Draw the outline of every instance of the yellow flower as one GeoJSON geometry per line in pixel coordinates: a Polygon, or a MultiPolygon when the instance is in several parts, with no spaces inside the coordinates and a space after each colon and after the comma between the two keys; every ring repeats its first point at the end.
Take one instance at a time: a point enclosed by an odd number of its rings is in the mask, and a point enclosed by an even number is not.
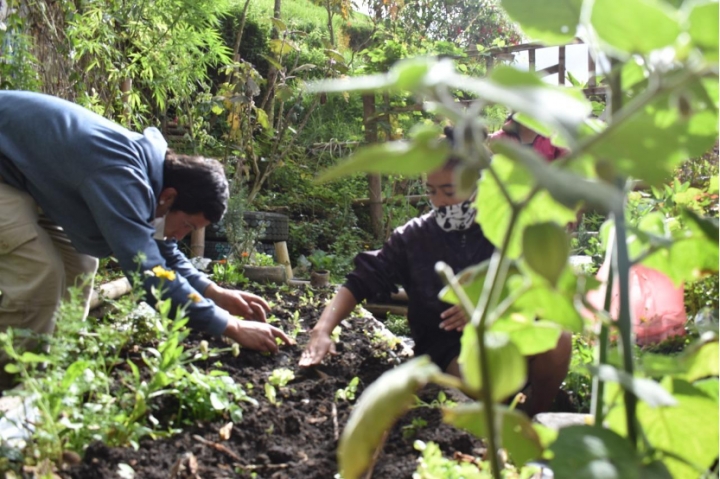
{"type": "Polygon", "coordinates": [[[159,266],[154,267],[152,270],[156,277],[163,278],[164,278],[170,281],[174,281],[176,277],[176,273],[174,271],[170,270],[166,270],[161,266],[157,265],[159,266]]]}
{"type": "Polygon", "coordinates": [[[202,297],[197,293],[195,292],[191,292],[193,293],[188,294],[188,298],[194,303],[198,303],[202,301],[202,297]]]}

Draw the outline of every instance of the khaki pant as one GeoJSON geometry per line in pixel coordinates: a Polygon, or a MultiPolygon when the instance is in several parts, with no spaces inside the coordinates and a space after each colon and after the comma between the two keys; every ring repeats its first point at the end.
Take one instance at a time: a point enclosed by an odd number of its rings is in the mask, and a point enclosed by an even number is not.
{"type": "Polygon", "coordinates": [[[98,265],[98,259],[77,252],[61,228],[39,213],[37,204],[31,196],[3,182],[0,177],[0,333],[10,327],[28,329],[40,334],[52,334],[55,328],[56,315],[62,298],[68,296],[67,288],[87,281],[83,290],[85,305],[83,319],[87,316],[92,288],[92,281],[98,265]]]}

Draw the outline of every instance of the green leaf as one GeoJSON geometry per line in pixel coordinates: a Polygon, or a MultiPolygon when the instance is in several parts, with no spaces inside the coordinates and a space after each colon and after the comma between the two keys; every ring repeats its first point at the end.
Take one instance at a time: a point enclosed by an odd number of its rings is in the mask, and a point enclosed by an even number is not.
{"type": "Polygon", "coordinates": [[[260,108],[254,107],[254,110],[256,114],[257,122],[261,125],[263,129],[268,130],[270,129],[269,119],[267,114],[264,110],[260,108]]]}
{"type": "Polygon", "coordinates": [[[292,74],[296,74],[300,72],[313,70],[313,69],[317,68],[317,66],[313,64],[304,64],[294,68],[291,72],[292,74]]]}
{"type": "MultiPolygon", "coordinates": [[[[637,406],[637,417],[648,440],[653,446],[661,450],[671,451],[686,461],[707,469],[718,455],[718,424],[719,418],[717,401],[710,399],[704,392],[681,380],[671,380],[667,378],[660,384],[678,400],[677,406],[653,408],[642,402],[637,406]]],[[[702,472],[686,464],[671,457],[665,457],[663,461],[670,471],[673,478],[700,477],[702,472]]],[[[618,405],[610,410],[606,418],[607,422],[612,429],[622,435],[626,434],[625,412],[623,405],[618,405]]]]}
{"type": "Polygon", "coordinates": [[[354,173],[362,172],[373,173],[392,173],[406,175],[413,175],[433,170],[441,166],[448,159],[450,152],[450,148],[447,143],[436,137],[429,140],[419,139],[419,141],[398,141],[372,145],[361,149],[348,160],[324,172],[317,178],[317,182],[325,182],[354,173]]]}
{"type": "MultiPolygon", "coordinates": [[[[494,409],[498,424],[500,424],[501,446],[507,450],[515,465],[519,467],[531,460],[542,457],[543,447],[540,438],[532,423],[524,414],[501,405],[495,405],[494,409]]],[[[443,408],[443,421],[465,430],[481,438],[487,438],[487,424],[485,418],[484,404],[476,402],[460,404],[452,408],[443,408]]]]}
{"type": "Polygon", "coordinates": [[[79,360],[72,363],[66,370],[61,383],[61,390],[67,390],[74,381],[83,374],[84,370],[90,366],[90,362],[85,360],[79,360]]]}
{"type": "Polygon", "coordinates": [[[694,387],[706,394],[707,397],[717,402],[719,401],[720,397],[720,384],[717,378],[712,378],[710,379],[706,379],[693,383],[694,387]]]}
{"type": "Polygon", "coordinates": [[[719,38],[719,31],[718,18],[720,15],[718,1],[710,1],[705,3],[695,4],[688,16],[689,26],[689,33],[694,44],[701,48],[705,53],[707,60],[718,62],[719,38]]]}
{"type": "MultiPolygon", "coordinates": [[[[491,383],[493,401],[503,400],[519,391],[526,382],[527,374],[527,362],[516,345],[511,341],[508,334],[500,332],[485,332],[485,345],[491,383]]],[[[480,354],[476,331],[472,328],[464,328],[461,340],[461,351],[458,361],[463,381],[473,390],[479,392],[483,387],[482,378],[480,372],[480,354]]]]}
{"type": "Polygon", "coordinates": [[[287,31],[287,25],[281,20],[277,18],[271,18],[271,20],[273,24],[278,31],[279,33],[283,33],[287,31]]]}
{"type": "Polygon", "coordinates": [[[440,71],[434,68],[428,76],[432,76],[436,72],[443,75],[438,81],[452,87],[475,94],[482,100],[503,105],[513,111],[526,114],[560,136],[572,146],[578,136],[580,127],[584,123],[592,109],[590,102],[579,92],[566,88],[550,85],[542,81],[538,75],[532,72],[524,72],[508,66],[495,67],[487,79],[480,79],[460,75],[453,71],[440,71]]]}
{"type": "Polygon", "coordinates": [[[24,363],[40,363],[49,361],[51,359],[46,355],[40,355],[35,353],[29,352],[24,352],[21,356],[20,360],[24,363]]]}
{"type": "Polygon", "coordinates": [[[502,154],[519,163],[532,174],[537,184],[547,190],[557,202],[569,208],[575,208],[581,203],[604,212],[619,211],[623,204],[623,196],[618,189],[604,182],[586,179],[570,171],[556,167],[543,159],[533,150],[513,142],[505,141],[495,141],[491,146],[496,153],[502,154]]]}
{"type": "Polygon", "coordinates": [[[718,338],[710,332],[708,338],[695,343],[685,351],[678,360],[686,367],[686,371],[681,378],[691,382],[708,377],[720,375],[719,364],[719,357],[720,359],[718,338]]]}
{"type": "Polygon", "coordinates": [[[501,5],[512,19],[518,23],[525,34],[532,39],[540,41],[546,44],[558,44],[567,43],[575,38],[577,26],[580,22],[580,14],[583,0],[544,0],[540,2],[529,2],[525,0],[502,0],[501,5]]]}
{"type": "Polygon", "coordinates": [[[210,393],[210,400],[212,408],[217,411],[223,411],[227,409],[229,405],[227,398],[224,398],[215,392],[210,393]]]}
{"type": "Polygon", "coordinates": [[[685,209],[682,213],[686,220],[693,223],[699,231],[702,231],[706,238],[718,244],[719,241],[720,231],[718,223],[718,218],[708,217],[701,217],[693,211],[685,209]]]}
{"type": "Polygon", "coordinates": [[[567,263],[570,250],[570,242],[565,230],[555,223],[551,222],[545,222],[527,226],[523,233],[523,253],[526,263],[536,272],[548,280],[552,286],[555,286],[567,263]]]}
{"type": "Polygon", "coordinates": [[[550,321],[559,325],[568,330],[575,332],[581,332],[584,326],[583,319],[575,308],[571,298],[559,291],[542,286],[538,286],[524,293],[515,303],[513,309],[529,317],[536,317],[550,321]]]}
{"type": "Polygon", "coordinates": [[[625,390],[630,392],[643,401],[652,407],[669,406],[674,406],[678,402],[660,384],[650,379],[634,377],[626,372],[609,365],[604,364],[597,366],[589,366],[588,369],[600,380],[606,382],[615,382],[620,384],[625,390]]]}
{"type": "Polygon", "coordinates": [[[413,403],[415,393],[436,375],[441,373],[439,369],[427,356],[420,356],[385,373],[365,390],[353,409],[340,439],[337,452],[340,471],[344,479],[358,479],[369,465],[383,435],[407,409],[413,403]]]}
{"type": "Polygon", "coordinates": [[[652,185],[658,185],[671,176],[675,168],[688,158],[699,157],[714,145],[717,137],[718,125],[716,107],[704,98],[712,87],[712,83],[704,84],[696,83],[693,88],[688,89],[685,93],[691,105],[692,115],[683,115],[669,95],[664,95],[651,104],[633,114],[619,127],[613,129],[590,147],[590,153],[611,162],[619,172],[632,177],[642,179],[652,185]]]}
{"type": "Polygon", "coordinates": [[[295,51],[299,51],[299,48],[292,42],[287,40],[277,39],[273,39],[269,41],[269,47],[272,52],[278,57],[282,57],[287,55],[295,51]]]}
{"type": "MultiPolygon", "coordinates": [[[[401,61],[392,67],[388,73],[356,77],[350,77],[339,80],[325,80],[312,83],[308,85],[308,92],[334,92],[394,90],[406,88],[416,88],[434,81],[443,81],[445,77],[453,73],[455,69],[451,60],[445,60],[438,62],[437,58],[427,57],[419,57],[401,61]]],[[[326,49],[326,53],[332,51],[326,49]]]]}
{"type": "Polygon", "coordinates": [[[561,328],[555,323],[547,321],[537,321],[529,319],[522,315],[515,314],[508,318],[504,318],[496,321],[492,324],[489,330],[495,332],[503,332],[509,335],[510,339],[517,347],[522,356],[529,356],[539,354],[551,350],[555,348],[562,332],[561,328]]]}
{"type": "MultiPolygon", "coordinates": [[[[456,275],[456,278],[472,304],[477,304],[480,298],[487,273],[490,260],[486,260],[479,264],[468,267],[464,269],[456,275]]],[[[507,280],[499,299],[501,301],[509,295],[512,289],[511,279],[520,273],[516,265],[513,261],[508,267],[507,280]]],[[[441,300],[450,304],[461,304],[452,288],[446,285],[441,291],[438,296],[441,300]]]]}
{"type": "Polygon", "coordinates": [[[601,39],[619,50],[630,53],[648,53],[653,50],[673,44],[680,33],[680,27],[677,20],[677,13],[665,3],[657,0],[595,0],[591,15],[591,24],[601,39]]]}
{"type": "MultiPolygon", "coordinates": [[[[477,220],[480,224],[486,237],[497,247],[501,246],[508,227],[512,211],[511,206],[504,197],[495,178],[485,169],[479,183],[476,201],[477,215],[477,220]]],[[[553,221],[559,224],[564,225],[575,220],[575,213],[570,209],[555,202],[547,192],[541,190],[527,205],[520,214],[506,254],[511,258],[517,258],[521,252],[521,244],[523,231],[527,225],[540,222],[553,221]]],[[[515,203],[525,200],[533,188],[533,179],[526,169],[502,155],[495,155],[491,166],[515,203]]]]}
{"type": "Polygon", "coordinates": [[[263,58],[271,64],[276,70],[281,71],[282,71],[284,67],[276,59],[271,57],[267,55],[261,55],[262,59],[263,58]]]}
{"type": "Polygon", "coordinates": [[[640,461],[635,454],[634,449],[627,440],[613,431],[593,426],[572,426],[560,429],[557,441],[550,448],[555,457],[550,461],[550,467],[556,479],[591,479],[595,478],[602,479],[640,479],[639,470],[640,461]]]}
{"type": "Polygon", "coordinates": [[[340,63],[345,63],[345,57],[339,52],[335,50],[329,49],[325,49],[324,52],[328,58],[340,63]]]}
{"type": "Polygon", "coordinates": [[[20,369],[17,364],[13,363],[9,363],[4,365],[4,371],[10,374],[16,374],[20,373],[20,369]]]}
{"type": "Polygon", "coordinates": [[[632,257],[635,258],[652,248],[658,249],[642,261],[643,265],[657,270],[668,276],[674,283],[678,285],[684,282],[701,278],[718,270],[718,245],[716,240],[708,238],[706,230],[708,225],[694,221],[687,221],[685,230],[672,231],[660,213],[653,213],[642,219],[639,225],[640,229],[630,240],[628,244],[632,257]]]}
{"type": "Polygon", "coordinates": [[[646,375],[655,377],[662,376],[672,376],[692,382],[707,377],[719,375],[718,360],[718,338],[712,333],[708,333],[693,343],[680,354],[675,356],[669,356],[661,354],[645,353],[639,359],[639,369],[646,375]]]}

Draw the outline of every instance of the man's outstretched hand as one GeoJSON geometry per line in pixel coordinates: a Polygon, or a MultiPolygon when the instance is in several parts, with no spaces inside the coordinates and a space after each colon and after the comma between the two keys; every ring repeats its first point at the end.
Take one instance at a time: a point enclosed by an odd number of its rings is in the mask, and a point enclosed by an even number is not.
{"type": "Polygon", "coordinates": [[[263,352],[269,352],[276,353],[279,348],[275,338],[279,338],[287,345],[291,345],[295,342],[290,338],[280,329],[266,323],[262,323],[251,321],[245,321],[233,318],[228,323],[223,335],[237,342],[243,347],[263,352]]]}
{"type": "Polygon", "coordinates": [[[242,317],[249,320],[261,322],[266,322],[266,312],[271,311],[268,303],[261,297],[248,292],[223,288],[211,283],[204,293],[205,297],[214,301],[217,306],[229,312],[230,314],[242,317]]]}
{"type": "Polygon", "coordinates": [[[315,366],[321,363],[325,356],[328,354],[336,355],[335,344],[327,333],[320,331],[313,331],[311,334],[311,339],[301,357],[299,362],[299,366],[304,367],[308,367],[315,366]]]}

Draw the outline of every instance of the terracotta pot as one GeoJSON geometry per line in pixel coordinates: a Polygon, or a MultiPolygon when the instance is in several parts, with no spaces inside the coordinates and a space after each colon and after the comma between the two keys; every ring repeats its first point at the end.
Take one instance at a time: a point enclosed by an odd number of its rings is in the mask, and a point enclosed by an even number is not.
{"type": "Polygon", "coordinates": [[[268,283],[283,284],[287,282],[286,270],[284,266],[243,266],[243,272],[245,277],[254,282],[259,283],[268,283]]]}
{"type": "Polygon", "coordinates": [[[310,282],[312,287],[324,287],[328,285],[329,281],[329,271],[312,271],[310,277],[310,282]]]}

